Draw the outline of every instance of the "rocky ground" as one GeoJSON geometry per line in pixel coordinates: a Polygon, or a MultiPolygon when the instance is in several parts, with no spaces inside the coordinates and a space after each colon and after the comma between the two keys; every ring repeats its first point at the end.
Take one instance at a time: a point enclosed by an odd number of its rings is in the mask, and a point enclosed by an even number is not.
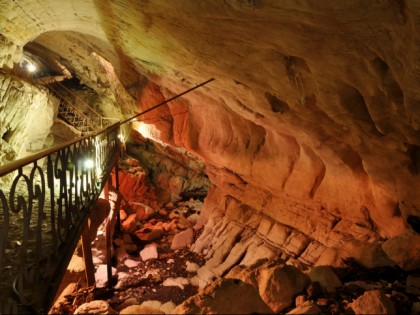
{"type": "MultiPolygon", "coordinates": [[[[420,273],[408,273],[396,267],[368,269],[351,260],[346,261],[346,268],[334,268],[320,265],[307,270],[301,270],[280,260],[261,260],[251,266],[236,265],[221,278],[206,286],[201,285],[196,271],[205,264],[204,256],[189,249],[201,233],[200,229],[195,228],[202,204],[201,200],[188,199],[159,206],[147,176],[134,160],[129,160],[125,166],[126,173],[122,179],[121,186],[124,198],[120,206],[121,229],[114,234],[113,287],[107,286],[106,267],[104,263],[104,247],[103,226],[99,227],[93,250],[96,269],[96,288],[86,288],[76,281],[62,294],[51,313],[70,314],[74,313],[109,314],[228,313],[346,314],[420,314],[420,273]]],[[[79,268],[79,279],[83,277],[83,268],[79,268]]],[[[111,199],[111,208],[115,200],[111,199]]]]}

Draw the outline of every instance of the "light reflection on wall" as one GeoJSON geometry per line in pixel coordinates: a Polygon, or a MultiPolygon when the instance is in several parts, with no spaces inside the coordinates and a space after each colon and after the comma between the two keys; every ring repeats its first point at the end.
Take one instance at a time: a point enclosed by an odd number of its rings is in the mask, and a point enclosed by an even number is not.
{"type": "Polygon", "coordinates": [[[143,122],[139,121],[135,122],[133,122],[132,127],[134,129],[142,135],[143,137],[151,139],[161,144],[163,144],[163,143],[160,139],[161,132],[153,125],[151,124],[147,124],[143,122]]]}

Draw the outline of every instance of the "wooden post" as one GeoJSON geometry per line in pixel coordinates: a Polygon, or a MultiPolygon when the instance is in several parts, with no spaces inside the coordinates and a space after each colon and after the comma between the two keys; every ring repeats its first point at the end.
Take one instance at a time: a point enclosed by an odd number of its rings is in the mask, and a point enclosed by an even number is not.
{"type": "Polygon", "coordinates": [[[83,255],[85,266],[85,270],[87,285],[92,287],[95,283],[94,267],[93,262],[92,255],[90,238],[89,231],[89,225],[90,224],[86,223],[82,234],[82,245],[83,255]]]}
{"type": "Polygon", "coordinates": [[[111,210],[110,217],[109,215],[106,219],[106,247],[106,257],[107,269],[108,287],[112,287],[112,260],[111,262],[112,254],[112,241],[111,232],[112,218],[113,214],[111,210]]]}
{"type": "Polygon", "coordinates": [[[111,179],[108,179],[105,183],[103,190],[104,195],[104,199],[108,201],[109,201],[109,186],[111,179]]]}

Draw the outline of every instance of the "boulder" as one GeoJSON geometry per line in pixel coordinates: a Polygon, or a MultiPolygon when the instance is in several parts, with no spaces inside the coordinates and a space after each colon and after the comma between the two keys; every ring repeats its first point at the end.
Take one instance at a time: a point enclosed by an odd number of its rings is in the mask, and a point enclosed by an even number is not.
{"type": "Polygon", "coordinates": [[[410,275],[407,277],[406,286],[406,292],[412,294],[416,295],[420,295],[420,275],[410,275]]]}
{"type": "Polygon", "coordinates": [[[121,227],[124,232],[128,233],[132,233],[136,230],[138,222],[138,218],[136,214],[132,214],[128,216],[126,220],[121,223],[121,227]]]}
{"type": "Polygon", "coordinates": [[[285,314],[322,314],[322,312],[321,308],[311,301],[307,301],[303,303],[287,313],[285,314]]]}
{"type": "Polygon", "coordinates": [[[151,241],[155,240],[159,238],[163,235],[164,231],[161,227],[154,226],[150,226],[152,227],[143,228],[135,232],[135,236],[139,239],[143,241],[151,241]]]}
{"type": "Polygon", "coordinates": [[[120,311],[119,314],[143,314],[165,314],[165,313],[158,309],[152,308],[147,306],[139,305],[132,305],[120,311]]]}
{"type": "Polygon", "coordinates": [[[193,229],[190,228],[177,234],[175,236],[172,241],[171,248],[173,250],[182,249],[180,248],[188,247],[193,241],[193,229]]]}
{"type": "Polygon", "coordinates": [[[258,289],[251,285],[243,282],[237,279],[220,279],[206,287],[203,291],[196,295],[191,297],[175,308],[170,314],[249,314],[253,313],[266,314],[272,314],[271,310],[262,300],[258,293],[258,289]]]}
{"type": "Polygon", "coordinates": [[[308,276],[303,273],[298,269],[292,266],[273,263],[270,262],[263,265],[259,268],[259,273],[257,278],[258,284],[259,292],[263,301],[270,307],[273,312],[277,313],[292,305],[295,296],[299,293],[303,291],[306,286],[310,284],[310,280],[308,276]]]}
{"type": "Polygon", "coordinates": [[[385,241],[382,247],[385,252],[398,266],[407,271],[411,271],[413,270],[420,269],[420,235],[411,230],[407,230],[407,231],[395,237],[389,239],[385,241]]]}
{"type": "Polygon", "coordinates": [[[166,314],[170,314],[172,311],[176,306],[173,302],[169,301],[170,302],[167,302],[161,305],[160,310],[162,311],[166,314]]]}
{"type": "Polygon", "coordinates": [[[96,300],[91,302],[82,304],[75,310],[74,314],[115,314],[118,312],[113,309],[110,306],[108,302],[101,300],[96,300]]]}
{"type": "Polygon", "coordinates": [[[329,293],[331,293],[335,292],[335,289],[341,286],[342,286],[342,284],[340,280],[334,272],[331,267],[327,266],[317,266],[313,268],[312,268],[308,275],[312,282],[319,282],[322,287],[329,293]]]}
{"type": "Polygon", "coordinates": [[[395,314],[396,312],[393,302],[387,297],[385,295],[382,291],[378,290],[373,290],[371,291],[367,291],[351,303],[350,302],[349,307],[357,314],[395,314]]]}

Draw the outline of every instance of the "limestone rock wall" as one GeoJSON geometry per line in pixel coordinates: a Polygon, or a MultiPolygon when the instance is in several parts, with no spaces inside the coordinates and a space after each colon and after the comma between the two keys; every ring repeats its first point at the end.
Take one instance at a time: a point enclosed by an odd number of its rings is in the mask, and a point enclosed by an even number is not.
{"type": "Polygon", "coordinates": [[[50,129],[56,116],[58,105],[57,100],[48,95],[47,91],[19,79],[2,74],[0,74],[0,145],[0,164],[3,165],[14,160],[44,149],[44,145],[51,146],[47,138],[50,133],[50,129]]]}

